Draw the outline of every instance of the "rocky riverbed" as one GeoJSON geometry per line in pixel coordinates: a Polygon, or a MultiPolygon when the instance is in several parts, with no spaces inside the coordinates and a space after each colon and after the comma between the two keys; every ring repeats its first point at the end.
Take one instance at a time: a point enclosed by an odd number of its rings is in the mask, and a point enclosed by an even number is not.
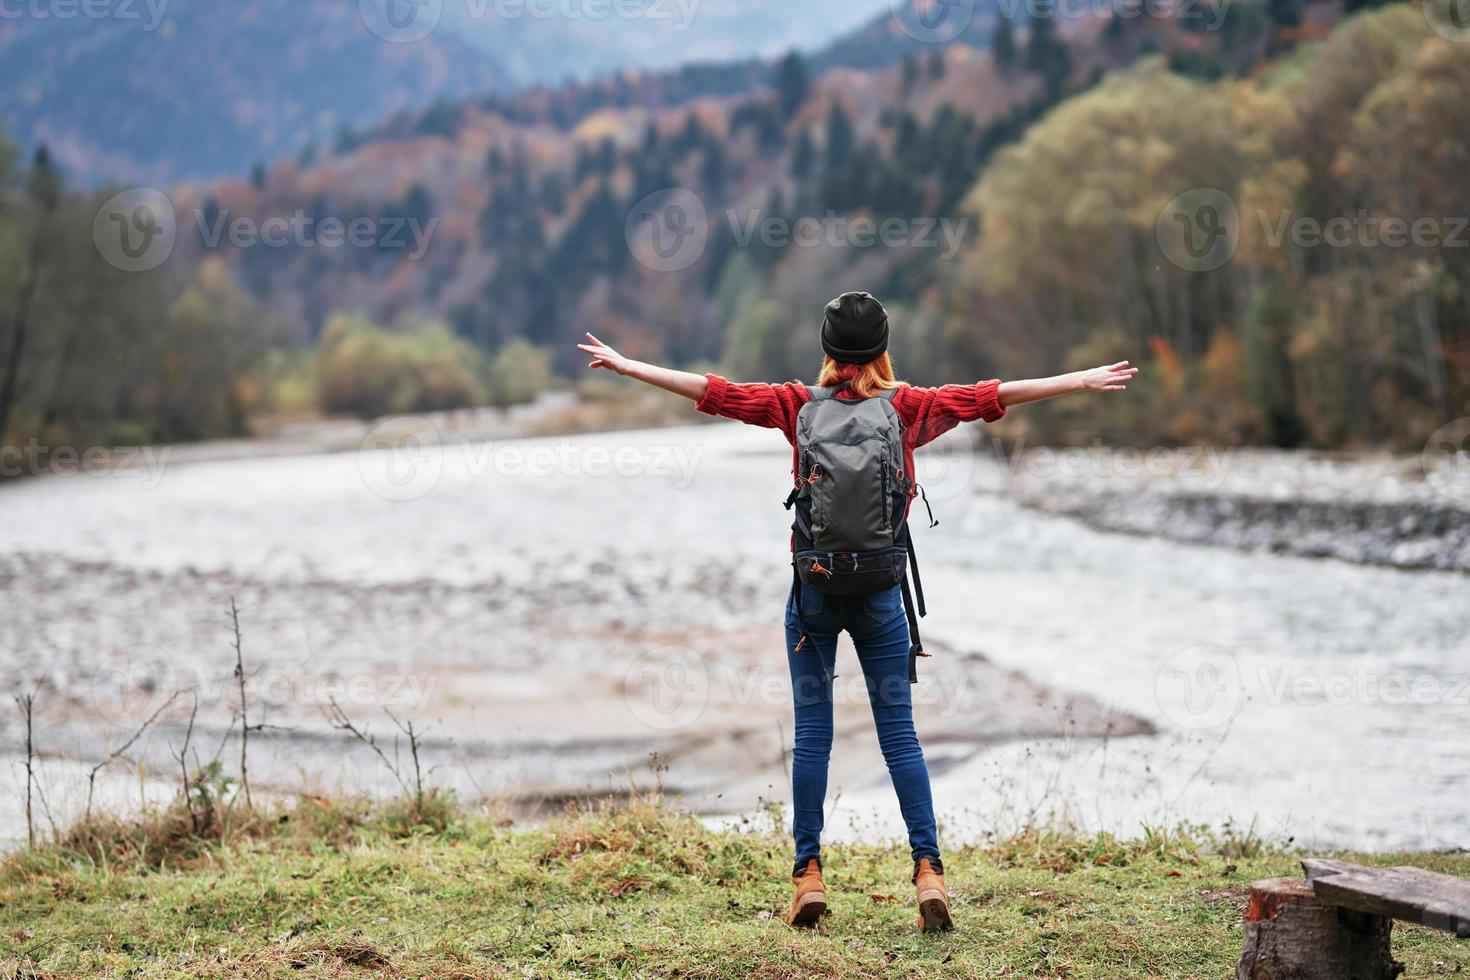
{"type": "MultiPolygon", "coordinates": [[[[52,798],[77,802],[76,762],[97,763],[151,717],[158,719],[113,772],[172,773],[195,700],[194,748],[204,760],[219,754],[234,771],[239,751],[232,599],[240,611],[249,723],[253,726],[250,766],[256,791],[392,792],[393,775],[367,744],[334,727],[327,711],[335,704],[408,767],[407,741],[398,724],[415,723],[437,784],[516,803],[660,787],[705,812],[743,811],[784,794],[785,753],[790,749],[789,695],[778,619],[784,583],[734,561],[658,571],[656,556],[628,554],[618,563],[535,562],[477,585],[457,585],[429,579],[374,585],[328,580],[270,580],[223,572],[145,570],[29,555],[1,559],[6,647],[22,651],[15,669],[38,694],[35,733],[44,773],[70,774],[73,786],[50,786],[52,798]]],[[[925,737],[939,766],[968,758],[985,747],[1020,738],[1125,736],[1152,731],[1151,725],[1086,695],[1037,683],[980,655],[937,648],[915,693],[925,737]]],[[[859,779],[873,760],[857,748],[873,738],[860,673],[853,663],[838,678],[839,719],[834,786],[859,779]]],[[[0,748],[12,757],[20,750],[18,724],[11,714],[0,729],[0,748]]]]}
{"type": "Polygon", "coordinates": [[[1435,569],[1470,572],[1470,461],[1459,463],[1451,459],[1210,448],[1148,451],[1129,455],[1126,451],[1040,450],[1019,454],[1011,461],[1009,490],[1017,500],[1048,513],[1071,516],[1103,530],[1169,537],[1176,540],[1411,569],[1435,569]]]}

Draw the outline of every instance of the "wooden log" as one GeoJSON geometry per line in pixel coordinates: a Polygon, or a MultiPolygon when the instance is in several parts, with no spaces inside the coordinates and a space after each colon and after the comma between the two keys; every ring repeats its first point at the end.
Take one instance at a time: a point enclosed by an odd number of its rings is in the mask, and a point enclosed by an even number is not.
{"type": "Polygon", "coordinates": [[[1301,863],[1315,894],[1337,905],[1374,915],[1399,919],[1454,933],[1460,938],[1470,938],[1470,880],[1403,866],[1384,868],[1363,866],[1329,859],[1304,859],[1301,863]]]}
{"type": "Polygon", "coordinates": [[[1236,969],[1237,980],[1393,980],[1404,970],[1403,965],[1393,960],[1390,951],[1392,919],[1340,908],[1318,897],[1306,881],[1296,878],[1275,878],[1253,883],[1245,919],[1242,955],[1236,969]]]}

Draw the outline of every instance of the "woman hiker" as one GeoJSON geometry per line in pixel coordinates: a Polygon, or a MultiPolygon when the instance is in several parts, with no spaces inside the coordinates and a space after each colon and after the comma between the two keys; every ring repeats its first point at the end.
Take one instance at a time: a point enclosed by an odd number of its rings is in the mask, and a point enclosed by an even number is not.
{"type": "MultiPolygon", "coordinates": [[[[794,583],[786,604],[785,627],[795,715],[792,762],[795,895],[786,921],[796,927],[814,927],[828,906],[821,871],[820,844],[833,725],[832,682],[838,633],[849,632],[862,668],[881,748],[908,829],[922,931],[952,929],[928,772],[913,722],[910,686],[921,650],[908,574],[913,548],[906,529],[909,504],[921,492],[914,480],[913,452],[964,421],[1001,419],[1009,407],[1071,393],[1122,391],[1138,371],[1125,362],[1045,379],[918,388],[897,380],[888,354],[889,322],[881,303],[863,291],[839,296],[826,307],[820,338],[825,355],[815,387],[799,384],[732,383],[714,374],[700,376],[628,359],[589,333],[579,348],[592,357],[589,367],[611,370],[694,400],[699,411],[781,430],[794,449],[794,484],[786,507],[793,510],[794,583]]],[[[917,574],[912,576],[920,616],[924,609],[917,574]]]]}

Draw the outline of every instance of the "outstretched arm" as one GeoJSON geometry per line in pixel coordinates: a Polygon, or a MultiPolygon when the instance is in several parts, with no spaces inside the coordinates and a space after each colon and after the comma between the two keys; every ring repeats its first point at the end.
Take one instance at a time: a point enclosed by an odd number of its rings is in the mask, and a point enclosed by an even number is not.
{"type": "Polygon", "coordinates": [[[588,365],[592,369],[601,368],[647,383],[698,402],[705,397],[709,383],[705,376],[662,367],[626,358],[588,332],[587,336],[589,343],[579,344],[578,348],[594,358],[588,365]]]}
{"type": "Polygon", "coordinates": [[[1006,408],[1068,394],[1085,391],[1109,392],[1126,390],[1126,384],[1139,372],[1125,360],[1109,366],[1091,369],[1048,378],[1004,382],[998,388],[998,401],[1006,408]]]}
{"type": "Polygon", "coordinates": [[[789,441],[794,440],[795,420],[808,395],[806,387],[797,381],[775,385],[763,383],[732,383],[716,374],[699,375],[629,360],[588,332],[588,343],[578,345],[579,349],[593,357],[588,367],[606,369],[647,383],[695,401],[697,410],[705,414],[733,419],[751,425],[780,429],[789,441]]]}

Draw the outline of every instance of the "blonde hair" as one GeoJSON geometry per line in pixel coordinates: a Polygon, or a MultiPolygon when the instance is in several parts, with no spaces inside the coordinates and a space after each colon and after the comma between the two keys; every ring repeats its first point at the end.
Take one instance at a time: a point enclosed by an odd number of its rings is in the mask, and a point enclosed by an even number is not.
{"type": "Polygon", "coordinates": [[[880,392],[906,386],[905,382],[897,380],[889,354],[885,352],[875,359],[863,364],[840,363],[829,356],[824,357],[817,381],[817,387],[847,387],[860,397],[868,398],[877,396],[880,392]]]}

